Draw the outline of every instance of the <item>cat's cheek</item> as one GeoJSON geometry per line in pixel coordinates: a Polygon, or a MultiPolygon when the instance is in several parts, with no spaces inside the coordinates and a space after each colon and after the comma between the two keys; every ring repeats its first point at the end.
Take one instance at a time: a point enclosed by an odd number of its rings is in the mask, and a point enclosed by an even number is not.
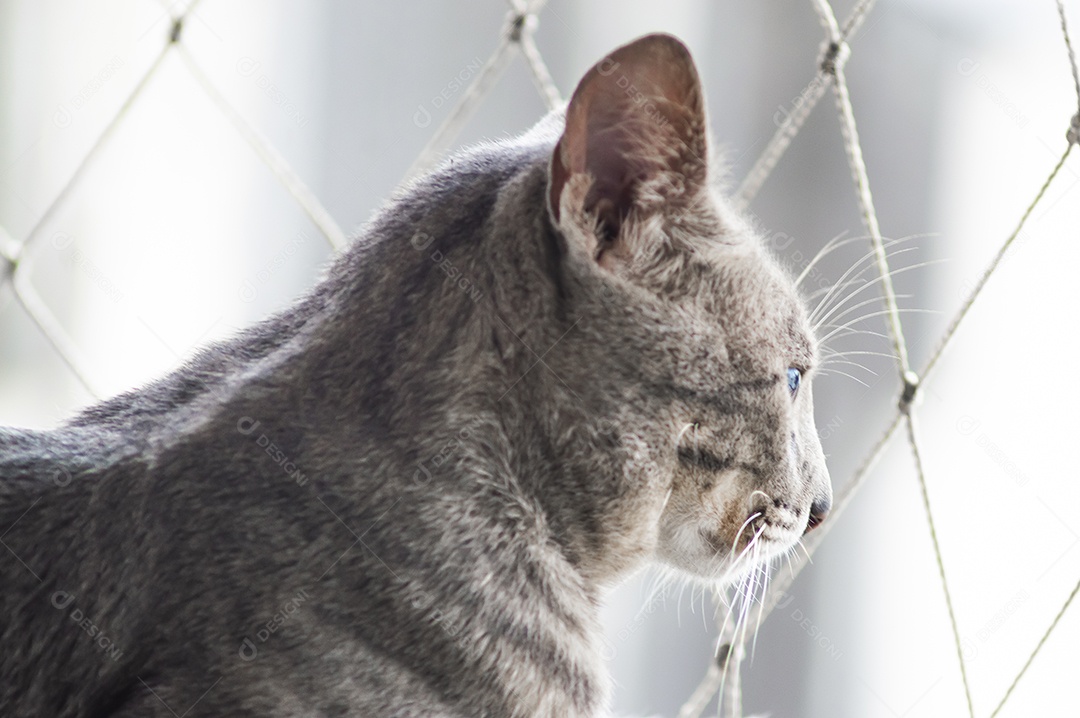
{"type": "Polygon", "coordinates": [[[701,554],[700,543],[696,529],[685,516],[672,516],[662,525],[657,550],[657,559],[662,562],[696,576],[699,572],[698,567],[704,558],[701,554]]]}
{"type": "Polygon", "coordinates": [[[686,480],[677,483],[661,517],[657,555],[659,560],[700,578],[714,578],[721,573],[730,556],[731,545],[739,526],[736,517],[740,514],[739,507],[745,502],[739,501],[737,488],[726,480],[707,487],[696,481],[686,480]]]}

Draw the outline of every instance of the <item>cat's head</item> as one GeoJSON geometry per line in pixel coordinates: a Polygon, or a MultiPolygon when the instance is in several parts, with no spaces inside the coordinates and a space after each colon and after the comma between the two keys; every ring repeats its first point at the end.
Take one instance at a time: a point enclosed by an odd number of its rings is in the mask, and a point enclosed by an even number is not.
{"type": "Polygon", "coordinates": [[[707,580],[725,577],[752,540],[758,559],[783,553],[826,516],[831,498],[830,481],[814,423],[812,385],[817,358],[815,337],[794,283],[767,253],[758,234],[717,194],[708,162],[707,127],[702,87],[687,49],[672,36],[651,34],[616,50],[585,74],[566,109],[565,128],[551,156],[547,182],[548,215],[563,247],[566,289],[578,321],[546,361],[601,422],[588,439],[599,454],[569,445],[592,482],[617,481],[603,518],[603,568],[615,574],[648,556],[707,580]]]}

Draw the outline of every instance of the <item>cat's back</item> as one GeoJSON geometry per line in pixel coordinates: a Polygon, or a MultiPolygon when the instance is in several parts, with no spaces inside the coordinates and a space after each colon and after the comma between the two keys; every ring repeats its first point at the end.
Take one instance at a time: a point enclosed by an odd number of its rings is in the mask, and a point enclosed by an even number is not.
{"type": "MultiPolygon", "coordinates": [[[[285,561],[304,531],[328,533],[299,508],[314,503],[311,486],[294,481],[280,482],[281,470],[260,443],[272,427],[304,427],[310,436],[322,433],[318,416],[337,403],[357,408],[349,452],[363,457],[384,416],[420,414],[407,403],[458,390],[459,384],[435,388],[419,369],[404,380],[388,371],[399,366],[418,366],[478,310],[475,296],[461,291],[447,273],[453,268],[489,292],[483,276],[493,271],[481,249],[504,189],[523,173],[543,170],[554,136],[541,130],[512,141],[486,144],[456,156],[416,182],[407,183],[328,269],[325,277],[292,307],[198,353],[182,367],[145,386],[84,409],[78,416],[51,431],[0,427],[0,567],[6,588],[0,593],[0,714],[96,715],[126,687],[115,682],[159,661],[149,649],[161,642],[161,621],[197,624],[195,612],[216,612],[238,626],[274,613],[277,598],[267,598],[268,606],[236,608],[246,600],[237,585],[259,580],[252,566],[216,560],[235,580],[218,577],[202,564],[186,564],[183,551],[249,552],[253,562],[285,561]],[[266,535],[261,546],[227,522],[231,510],[235,525],[251,517],[266,535]],[[200,608],[183,620],[161,613],[186,595],[200,608]],[[316,385],[336,384],[342,375],[356,395],[322,395],[316,385]],[[253,416],[263,427],[248,436],[237,421],[253,416]],[[258,485],[260,494],[243,499],[241,486],[258,485]],[[323,368],[333,360],[339,379],[331,380],[323,368]],[[71,690],[50,690],[64,675],[71,690]]],[[[328,481],[343,469],[338,446],[332,453],[301,437],[301,428],[283,432],[296,438],[288,458],[328,481]]],[[[403,461],[392,445],[382,447],[384,456],[403,461]]],[[[369,544],[379,539],[374,532],[364,537],[369,544]]]]}

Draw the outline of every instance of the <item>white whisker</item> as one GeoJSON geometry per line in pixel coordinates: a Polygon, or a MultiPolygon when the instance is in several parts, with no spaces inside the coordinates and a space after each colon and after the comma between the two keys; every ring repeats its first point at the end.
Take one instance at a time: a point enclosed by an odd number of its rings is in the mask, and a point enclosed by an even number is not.
{"type": "Polygon", "coordinates": [[[795,285],[799,286],[805,278],[816,265],[820,261],[836,250],[848,244],[858,241],[862,241],[868,238],[863,237],[855,237],[844,240],[847,230],[828,241],[817,253],[800,273],[795,280],[795,285]]]}
{"type": "Polygon", "coordinates": [[[754,495],[759,494],[763,496],[766,500],[766,501],[771,503],[773,499],[765,492],[758,489],[754,489],[748,498],[752,499],[754,495]]]}
{"type": "MultiPolygon", "coordinates": [[[[819,302],[808,317],[812,324],[820,324],[824,319],[819,317],[822,312],[830,312],[844,305],[867,287],[883,282],[886,277],[890,278],[899,274],[915,269],[942,262],[946,260],[930,260],[920,263],[892,269],[884,275],[878,275],[869,279],[861,279],[863,274],[875,267],[873,263],[868,264],[852,277],[843,276],[833,286],[810,295],[807,299],[812,299],[823,291],[827,293],[819,302]],[[833,302],[830,309],[830,299],[836,291],[848,288],[853,285],[858,285],[857,289],[851,292],[841,300],[833,302]]],[[[903,253],[918,250],[915,246],[892,252],[890,260],[903,253]]]]}
{"type": "Polygon", "coordinates": [[[852,350],[850,351],[829,351],[824,353],[823,357],[823,361],[826,362],[836,357],[841,357],[858,355],[862,355],[884,357],[892,359],[894,355],[889,353],[864,350],[852,350]]]}
{"type": "MultiPolygon", "coordinates": [[[[822,345],[830,338],[840,330],[850,328],[854,325],[871,318],[890,314],[890,310],[882,310],[864,315],[845,324],[837,327],[819,341],[822,345]]],[[[898,313],[904,314],[917,313],[940,314],[938,310],[920,309],[898,309],[898,313]]]]}
{"type": "MultiPolygon", "coordinates": [[[[930,260],[902,267],[892,269],[884,275],[878,275],[862,283],[842,300],[836,303],[829,309],[823,311],[830,313],[843,306],[853,298],[868,288],[884,282],[885,278],[891,278],[908,271],[939,263],[944,260],[930,260]]],[[[815,325],[823,322],[828,316],[818,318],[818,314],[816,310],[811,316],[810,322],[815,325]]],[[[916,250],[914,247],[899,251],[894,254],[916,250]]]]}
{"type": "Polygon", "coordinates": [[[812,558],[810,552],[806,548],[802,541],[802,538],[799,538],[796,542],[796,546],[802,550],[806,556],[808,562],[811,564],[813,563],[812,558]]]}
{"type": "MultiPolygon", "coordinates": [[[[871,250],[862,256],[843,273],[834,285],[826,291],[824,296],[818,303],[810,314],[811,322],[828,303],[838,290],[848,286],[847,282],[853,282],[875,266],[873,260],[876,256],[875,251],[871,250]],[[853,275],[856,269],[860,270],[853,275]]],[[[892,252],[891,258],[903,253],[917,249],[913,246],[892,252]]]]}
{"type": "Polygon", "coordinates": [[[736,550],[738,541],[743,531],[753,520],[763,515],[761,512],[756,512],[745,520],[733,539],[731,550],[731,553],[734,554],[736,550]]]}
{"type": "Polygon", "coordinates": [[[666,507],[673,493],[674,487],[673,485],[669,489],[662,504],[660,511],[662,513],[666,507]]]}
{"type": "Polygon", "coordinates": [[[762,585],[762,591],[759,600],[759,607],[757,611],[757,623],[754,634],[751,652],[751,662],[756,654],[756,644],[764,611],[764,602],[768,592],[769,573],[769,563],[762,563],[762,572],[763,576],[762,585]]]}
{"type": "MultiPolygon", "coordinates": [[[[834,336],[841,338],[855,336],[868,336],[888,340],[888,336],[886,334],[867,329],[856,329],[849,327],[838,327],[835,325],[829,325],[824,329],[838,329],[834,336]]],[[[888,354],[889,358],[895,355],[888,354]]]]}
{"type": "MultiPolygon", "coordinates": [[[[825,314],[817,321],[817,325],[822,324],[830,319],[835,322],[857,310],[865,306],[885,301],[885,297],[880,295],[863,300],[860,302],[844,309],[839,315],[834,317],[833,313],[843,308],[845,303],[849,301],[859,292],[868,287],[872,286],[872,283],[867,283],[851,294],[842,302],[837,304],[825,314]]],[[[908,299],[914,295],[896,295],[895,299],[908,299]]]]}
{"type": "Polygon", "coordinates": [[[819,368],[824,369],[832,365],[845,365],[859,368],[876,377],[878,373],[870,369],[863,364],[856,362],[840,359],[828,359],[821,364],[819,368]]]}
{"type": "Polygon", "coordinates": [[[865,382],[857,377],[847,372],[835,368],[833,369],[825,369],[820,372],[820,376],[828,376],[831,374],[837,374],[851,379],[864,387],[869,388],[869,385],[865,382]]]}

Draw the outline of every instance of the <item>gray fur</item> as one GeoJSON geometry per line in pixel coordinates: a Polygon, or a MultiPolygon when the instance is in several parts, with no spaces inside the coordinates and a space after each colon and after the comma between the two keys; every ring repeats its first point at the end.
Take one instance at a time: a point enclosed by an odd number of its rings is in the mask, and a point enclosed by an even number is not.
{"type": "Polygon", "coordinates": [[[660,560],[705,580],[719,580],[749,536],[737,532],[754,511],[771,555],[789,549],[806,528],[811,502],[828,505],[828,478],[813,423],[810,378],[815,344],[793,285],[768,257],[753,230],[714,193],[705,161],[705,121],[696,74],[682,45],[668,36],[651,36],[618,50],[583,80],[565,116],[556,112],[519,139],[473,148],[399,191],[311,292],[288,310],[202,352],[188,364],[153,384],[93,406],[52,432],[0,429],[0,716],[324,715],[329,716],[599,716],[605,712],[610,688],[600,658],[597,610],[604,589],[651,560],[660,560]],[[632,183],[602,187],[611,157],[598,159],[589,100],[620,114],[617,164],[632,160],[632,183]],[[660,104],[664,119],[650,130],[639,99],[619,100],[620,76],[660,104]],[[788,366],[804,368],[803,388],[794,400],[785,385],[788,366]]]}

